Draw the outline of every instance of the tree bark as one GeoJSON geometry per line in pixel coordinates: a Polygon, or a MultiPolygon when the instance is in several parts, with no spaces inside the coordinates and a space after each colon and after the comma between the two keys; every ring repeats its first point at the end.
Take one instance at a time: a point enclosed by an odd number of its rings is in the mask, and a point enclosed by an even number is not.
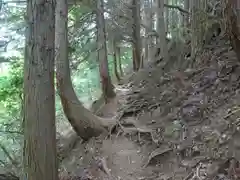
{"type": "Polygon", "coordinates": [[[105,24],[104,13],[103,0],[99,0],[95,3],[97,3],[97,8],[96,12],[97,20],[97,34],[98,50],[97,57],[99,64],[99,68],[101,80],[103,97],[104,97],[106,103],[111,99],[115,97],[116,95],[114,91],[114,87],[111,81],[111,78],[109,74],[108,62],[107,55],[106,35],[105,24]]]}
{"type": "Polygon", "coordinates": [[[201,29],[199,28],[201,28],[199,20],[200,20],[199,13],[200,2],[193,0],[191,0],[191,28],[192,32],[191,43],[191,57],[194,58],[197,52],[198,51],[199,51],[201,43],[201,39],[200,35],[201,29]]]}
{"type": "Polygon", "coordinates": [[[226,22],[227,32],[228,35],[232,46],[237,55],[238,61],[240,61],[240,42],[239,38],[240,34],[239,26],[237,13],[235,13],[236,11],[237,6],[238,6],[237,2],[238,1],[234,2],[230,0],[226,0],[225,15],[226,22]]]}
{"type": "Polygon", "coordinates": [[[152,57],[148,54],[152,53],[148,50],[150,50],[150,44],[149,46],[151,36],[149,35],[152,30],[151,17],[151,9],[149,0],[148,0],[144,2],[144,24],[148,25],[147,26],[147,28],[145,28],[145,39],[144,46],[145,44],[144,51],[144,58],[145,62],[150,61],[150,57],[152,57]]]}
{"type": "Polygon", "coordinates": [[[124,73],[122,67],[121,55],[121,51],[120,47],[117,46],[116,49],[116,53],[118,61],[118,65],[120,74],[122,76],[124,76],[124,73]]]}
{"type": "MultiPolygon", "coordinates": [[[[154,25],[153,20],[153,0],[149,0],[149,7],[148,22],[148,28],[152,31],[154,28],[153,23],[154,25]]],[[[154,37],[150,36],[148,38],[148,60],[151,61],[149,60],[154,59],[154,51],[155,53],[153,46],[154,48],[153,43],[153,38],[154,37]]]]}
{"type": "MultiPolygon", "coordinates": [[[[178,33],[177,26],[179,22],[178,21],[178,17],[177,13],[178,13],[176,9],[171,9],[171,27],[172,31],[171,34],[173,39],[175,39],[179,36],[177,35],[178,33]]],[[[177,6],[177,0],[172,0],[172,4],[170,5],[174,6],[177,6]]]]}
{"type": "Polygon", "coordinates": [[[118,71],[118,67],[117,52],[117,47],[116,42],[113,38],[113,52],[114,66],[114,72],[118,82],[120,81],[120,76],[118,71]]]}
{"type": "Polygon", "coordinates": [[[138,0],[132,0],[132,13],[133,23],[132,27],[133,31],[132,30],[133,42],[133,62],[134,66],[133,70],[136,71],[138,71],[140,67],[141,57],[141,43],[140,28],[141,30],[140,23],[140,1],[138,0]]]}
{"type": "Polygon", "coordinates": [[[68,56],[68,37],[67,24],[68,20],[67,15],[68,15],[67,0],[58,0],[56,11],[56,32],[55,36],[56,56],[57,76],[56,74],[58,92],[60,97],[64,112],[67,118],[75,131],[82,139],[86,141],[92,137],[100,135],[105,129],[104,127],[110,126],[112,122],[114,124],[117,123],[113,120],[107,121],[107,119],[103,119],[96,116],[92,114],[89,110],[85,108],[79,100],[73,88],[70,73],[69,61],[68,56]]]}
{"type": "MultiPolygon", "coordinates": [[[[187,29],[189,26],[189,15],[188,14],[184,14],[184,19],[183,23],[185,23],[183,25],[185,29],[187,29]]],[[[184,0],[184,9],[187,11],[189,11],[190,3],[189,5],[190,1],[191,0],[184,0]]],[[[186,30],[184,30],[184,34],[185,33],[188,31],[186,30]]]]}
{"type": "Polygon", "coordinates": [[[137,60],[136,55],[136,50],[133,46],[132,48],[132,56],[133,62],[132,60],[133,64],[133,71],[138,71],[137,61],[136,63],[137,60]]]}
{"type": "Polygon", "coordinates": [[[165,24],[164,15],[164,1],[162,0],[157,0],[157,31],[159,35],[158,45],[159,43],[160,45],[160,53],[163,58],[164,56],[164,61],[167,62],[169,58],[168,55],[168,50],[166,40],[165,24]]]}
{"type": "MultiPolygon", "coordinates": [[[[166,8],[164,8],[165,12],[165,31],[167,35],[169,31],[168,26],[169,28],[169,8],[164,7],[166,8]]],[[[164,0],[165,5],[166,4],[169,4],[169,0],[164,0]]]]}
{"type": "Polygon", "coordinates": [[[55,114],[55,100],[54,77],[54,55],[55,51],[54,46],[54,35],[55,29],[54,25],[55,19],[55,0],[29,0],[27,4],[27,22],[26,43],[24,69],[24,119],[25,117],[24,126],[24,155],[23,155],[25,178],[29,180],[58,180],[58,173],[56,153],[56,137],[55,114]]]}

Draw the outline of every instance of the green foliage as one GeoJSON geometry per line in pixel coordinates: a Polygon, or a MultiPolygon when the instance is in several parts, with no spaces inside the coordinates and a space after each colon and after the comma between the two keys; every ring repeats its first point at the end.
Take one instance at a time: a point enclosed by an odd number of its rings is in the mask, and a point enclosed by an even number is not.
{"type": "Polygon", "coordinates": [[[23,90],[22,92],[23,82],[23,59],[18,58],[14,57],[11,62],[9,70],[10,68],[9,74],[4,76],[0,77],[0,103],[2,103],[6,110],[9,115],[19,115],[19,110],[21,109],[21,105],[23,90]]]}
{"type": "MultiPolygon", "coordinates": [[[[93,100],[97,99],[101,94],[101,90],[97,58],[96,53],[97,46],[96,41],[95,15],[93,13],[91,8],[84,6],[73,6],[69,11],[69,22],[68,26],[69,34],[69,48],[68,46],[70,60],[70,64],[72,68],[72,79],[75,90],[76,93],[85,106],[89,107],[93,100]]],[[[23,137],[21,133],[22,131],[22,122],[23,114],[22,110],[23,102],[23,57],[12,57],[8,57],[11,61],[11,62],[8,68],[9,70],[7,74],[0,74],[0,144],[4,145],[11,155],[15,157],[21,157],[21,148],[23,137]]],[[[24,30],[25,25],[23,13],[25,12],[25,6],[21,7],[11,7],[5,6],[3,10],[5,20],[0,18],[0,24],[7,28],[7,33],[13,40],[10,48],[23,55],[24,39],[24,30]]],[[[131,63],[131,50],[128,48],[121,48],[121,56],[123,69],[127,69],[129,64],[131,63]]],[[[63,113],[59,97],[56,94],[56,114],[61,116],[63,113]]],[[[113,68],[113,58],[110,54],[108,57],[110,74],[114,82],[115,80],[113,68]]],[[[10,163],[5,154],[0,147],[0,167],[2,161],[10,163]]],[[[57,124],[64,124],[61,119],[57,119],[57,124]]]]}
{"type": "MultiPolygon", "coordinates": [[[[23,84],[23,58],[19,57],[11,57],[11,62],[9,66],[9,71],[6,75],[0,76],[0,133],[0,141],[1,145],[7,149],[10,156],[21,155],[21,150],[22,138],[21,134],[22,130],[22,106],[23,84]]],[[[7,164],[11,164],[5,154],[0,148],[0,159],[7,164]]]]}
{"type": "MultiPolygon", "coordinates": [[[[96,60],[96,55],[95,53],[91,53],[90,58],[80,64],[79,65],[77,71],[74,72],[72,76],[72,80],[75,88],[75,90],[80,100],[88,107],[89,107],[93,100],[98,99],[101,95],[101,86],[100,82],[99,73],[98,63],[96,60]]],[[[129,65],[131,62],[131,49],[129,48],[123,48],[122,51],[121,55],[122,63],[123,71],[124,69],[128,69],[129,65]]],[[[109,72],[112,78],[113,83],[117,82],[116,81],[114,71],[113,56],[108,54],[109,72]]]]}

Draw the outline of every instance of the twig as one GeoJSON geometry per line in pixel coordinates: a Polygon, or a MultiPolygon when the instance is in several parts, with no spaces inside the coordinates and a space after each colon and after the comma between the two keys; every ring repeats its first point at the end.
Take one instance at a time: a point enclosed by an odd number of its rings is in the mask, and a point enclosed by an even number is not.
{"type": "Polygon", "coordinates": [[[200,176],[200,168],[202,167],[202,163],[200,163],[198,167],[197,167],[195,172],[192,171],[192,172],[188,174],[186,178],[183,179],[186,180],[190,180],[188,179],[192,180],[196,179],[196,178],[200,180],[202,180],[202,178],[200,176]]]}
{"type": "Polygon", "coordinates": [[[226,119],[230,117],[232,115],[240,111],[240,108],[237,108],[237,109],[229,113],[225,116],[224,115],[224,119],[226,119]]]}
{"type": "Polygon", "coordinates": [[[195,172],[193,173],[193,177],[190,179],[193,180],[196,178],[200,180],[202,180],[202,178],[200,176],[200,169],[202,165],[201,162],[198,167],[197,167],[195,172]]]}
{"type": "Polygon", "coordinates": [[[201,180],[200,173],[200,169],[202,165],[202,163],[200,163],[196,170],[196,177],[201,180]]]}
{"type": "Polygon", "coordinates": [[[188,174],[187,177],[184,178],[184,180],[189,180],[190,178],[191,177],[195,174],[192,172],[188,174]]]}

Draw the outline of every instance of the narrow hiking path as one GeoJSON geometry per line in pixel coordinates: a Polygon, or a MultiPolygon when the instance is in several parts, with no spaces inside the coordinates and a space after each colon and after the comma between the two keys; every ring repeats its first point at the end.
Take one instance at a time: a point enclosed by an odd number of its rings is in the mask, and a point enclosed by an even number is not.
{"type": "Polygon", "coordinates": [[[212,46],[205,48],[203,52],[196,60],[196,66],[184,71],[173,71],[166,73],[161,71],[161,67],[147,68],[143,69],[124,80],[123,86],[116,86],[117,98],[102,108],[102,115],[106,117],[121,115],[121,119],[115,132],[109,137],[105,133],[97,138],[93,138],[88,142],[84,144],[78,143],[75,147],[62,162],[60,172],[64,175],[70,174],[79,176],[80,179],[106,179],[115,180],[119,179],[128,180],[135,180],[140,179],[144,180],[167,179],[181,180],[206,179],[221,179],[223,180],[240,178],[239,168],[240,152],[239,154],[240,143],[240,66],[233,51],[230,47],[229,42],[223,39],[213,42],[212,46]]]}
{"type": "MultiPolygon", "coordinates": [[[[71,172],[72,175],[79,175],[83,178],[100,179],[123,179],[125,180],[140,179],[144,178],[146,174],[146,170],[143,169],[143,163],[146,157],[144,155],[141,148],[133,141],[126,137],[122,136],[114,137],[110,139],[106,139],[104,135],[97,138],[93,138],[86,144],[78,143],[68,156],[62,163],[61,172],[65,172],[64,176],[67,172],[71,172]],[[99,159],[102,159],[103,163],[107,163],[105,168],[109,170],[109,174],[108,175],[99,169],[99,159]]],[[[104,117],[111,117],[115,116],[120,105],[126,101],[124,98],[129,90],[121,86],[116,86],[117,97],[107,104],[102,108],[101,113],[104,117]]]]}

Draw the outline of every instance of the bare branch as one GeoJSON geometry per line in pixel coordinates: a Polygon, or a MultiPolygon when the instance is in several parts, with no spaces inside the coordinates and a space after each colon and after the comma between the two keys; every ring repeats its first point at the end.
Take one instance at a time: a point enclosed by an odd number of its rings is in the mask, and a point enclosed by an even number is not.
{"type": "Polygon", "coordinates": [[[190,14],[187,10],[184,9],[179,6],[174,5],[164,4],[165,7],[169,8],[178,9],[180,12],[190,14]]]}

